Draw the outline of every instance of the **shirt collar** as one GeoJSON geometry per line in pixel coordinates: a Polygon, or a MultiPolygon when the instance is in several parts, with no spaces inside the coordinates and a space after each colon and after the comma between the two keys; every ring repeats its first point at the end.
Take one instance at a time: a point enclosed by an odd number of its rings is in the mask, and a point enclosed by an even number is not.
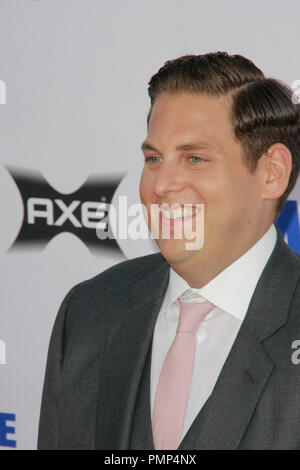
{"type": "Polygon", "coordinates": [[[190,289],[215,305],[222,310],[234,316],[242,321],[245,316],[258,281],[269,258],[275,246],[277,237],[277,232],[273,223],[268,230],[258,242],[239,258],[203,287],[199,289],[191,288],[188,283],[171,268],[169,282],[162,306],[161,311],[167,310],[174,301],[188,289],[190,289]]]}

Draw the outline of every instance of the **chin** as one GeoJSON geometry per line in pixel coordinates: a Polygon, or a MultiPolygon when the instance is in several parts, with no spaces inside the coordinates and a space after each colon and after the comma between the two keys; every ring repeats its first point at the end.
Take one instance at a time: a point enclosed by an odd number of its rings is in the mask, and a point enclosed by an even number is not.
{"type": "Polygon", "coordinates": [[[156,240],[157,244],[163,256],[170,265],[182,262],[188,259],[191,255],[191,251],[185,250],[185,242],[182,240],[156,240]]]}

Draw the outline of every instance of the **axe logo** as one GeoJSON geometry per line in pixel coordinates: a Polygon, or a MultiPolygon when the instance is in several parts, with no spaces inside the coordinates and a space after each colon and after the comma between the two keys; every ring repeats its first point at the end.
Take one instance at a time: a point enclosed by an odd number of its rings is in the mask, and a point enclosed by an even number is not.
{"type": "MultiPolygon", "coordinates": [[[[102,240],[97,237],[96,229],[101,222],[107,216],[109,204],[116,189],[122,177],[108,180],[98,181],[94,178],[90,178],[76,191],[70,194],[61,194],[49,185],[41,173],[35,171],[30,173],[15,168],[7,167],[20,193],[23,202],[24,210],[23,222],[19,232],[11,248],[22,245],[40,245],[44,246],[56,235],[63,232],[70,232],[80,238],[89,248],[94,249],[105,247],[120,250],[119,246],[114,239],[108,237],[102,240]]],[[[110,227],[106,226],[105,230],[109,231],[110,227]]]]}

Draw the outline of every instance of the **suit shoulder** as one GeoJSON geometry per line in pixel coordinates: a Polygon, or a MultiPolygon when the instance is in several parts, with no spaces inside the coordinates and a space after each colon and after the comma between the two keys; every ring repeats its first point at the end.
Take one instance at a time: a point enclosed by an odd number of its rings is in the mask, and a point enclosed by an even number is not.
{"type": "Polygon", "coordinates": [[[100,288],[109,288],[109,286],[118,286],[119,289],[126,285],[133,284],[142,278],[164,267],[168,266],[167,262],[159,251],[159,253],[157,253],[122,261],[106,269],[102,272],[91,278],[81,282],[75,286],[74,285],[73,291],[81,294],[84,292],[92,290],[94,292],[100,288]]]}
{"type": "Polygon", "coordinates": [[[154,254],[123,261],[112,266],[95,276],[76,285],[72,288],[64,299],[62,311],[66,311],[66,329],[69,330],[83,332],[90,329],[90,324],[96,329],[100,320],[103,329],[104,325],[111,325],[111,318],[116,316],[119,318],[128,311],[125,307],[132,299],[135,294],[137,297],[142,296],[148,286],[149,279],[153,278],[155,273],[161,272],[163,276],[168,269],[168,265],[166,261],[160,253],[154,254]]]}
{"type": "Polygon", "coordinates": [[[280,257],[280,261],[283,262],[283,261],[289,264],[294,269],[299,271],[300,269],[300,254],[299,254],[293,250],[291,248],[283,239],[281,239],[278,245],[280,257]]]}

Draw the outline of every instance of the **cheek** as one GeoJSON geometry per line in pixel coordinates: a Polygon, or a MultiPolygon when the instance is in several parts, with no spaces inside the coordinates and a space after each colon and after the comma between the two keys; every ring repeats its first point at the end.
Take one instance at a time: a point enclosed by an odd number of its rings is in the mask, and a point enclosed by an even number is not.
{"type": "Polygon", "coordinates": [[[224,194],[228,193],[224,180],[217,175],[209,175],[205,174],[207,175],[202,175],[190,182],[190,187],[199,202],[201,202],[207,205],[212,204],[220,204],[224,198],[224,194]]]}
{"type": "Polygon", "coordinates": [[[145,203],[150,202],[152,197],[153,191],[153,184],[152,179],[143,173],[142,172],[142,176],[141,176],[139,188],[141,201],[145,203]]]}
{"type": "Polygon", "coordinates": [[[204,203],[205,218],[210,224],[219,221],[225,220],[240,203],[239,192],[235,183],[231,177],[225,178],[224,175],[220,175],[216,173],[206,176],[193,185],[194,194],[197,194],[197,199],[199,203],[204,203]]]}
{"type": "Polygon", "coordinates": [[[246,175],[241,175],[237,178],[229,178],[216,186],[215,190],[212,188],[207,188],[207,193],[208,214],[214,217],[214,220],[226,223],[230,219],[233,224],[235,219],[243,219],[255,209],[257,202],[257,197],[258,193],[255,182],[256,181],[246,175]]]}

